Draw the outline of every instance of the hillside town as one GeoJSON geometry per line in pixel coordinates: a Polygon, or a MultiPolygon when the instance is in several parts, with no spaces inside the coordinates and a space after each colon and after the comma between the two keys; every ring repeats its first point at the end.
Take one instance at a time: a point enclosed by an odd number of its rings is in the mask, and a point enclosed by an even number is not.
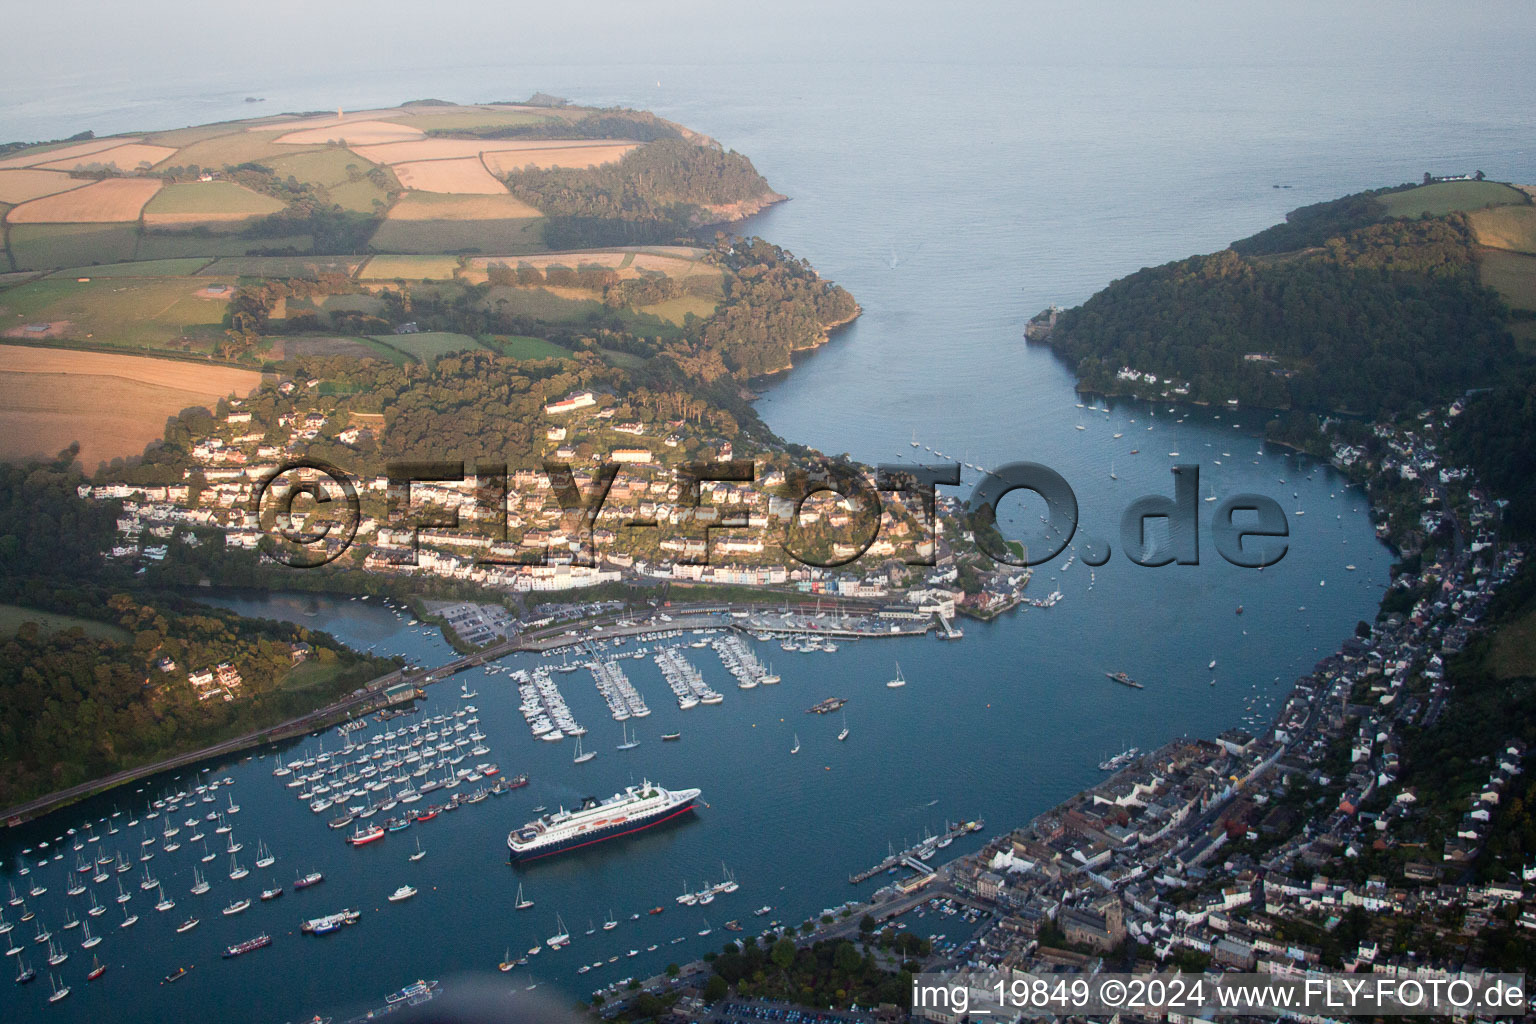
{"type": "Polygon", "coordinates": [[[966,947],[932,966],[1036,972],[1096,971],[1111,954],[1134,948],[1137,963],[1294,975],[1324,969],[1385,973],[1464,971],[1491,966],[1481,953],[1490,930],[1536,930],[1536,867],[1525,865],[1505,878],[1488,878],[1471,870],[1526,761],[1524,743],[1512,737],[1485,754],[1486,774],[1462,795],[1459,821],[1448,835],[1435,835],[1414,787],[1399,782],[1405,729],[1435,724],[1450,695],[1444,665],[1477,635],[1494,592],[1520,569],[1526,553],[1496,538],[1497,509],[1459,468],[1439,466],[1435,443],[1419,431],[1378,426],[1375,434],[1386,454],[1372,462],[1363,449],[1337,445],[1335,464],[1363,475],[1383,473],[1416,482],[1423,515],[1412,524],[1427,534],[1448,526],[1454,542],[1432,562],[1397,577],[1394,588],[1426,594],[1404,612],[1387,614],[1297,680],[1270,728],[1255,735],[1233,728],[1213,740],[1179,740],[1138,758],[1114,775],[931,877],[992,914],[966,947]],[[1362,873],[1356,866],[1370,855],[1393,871],[1362,873]]]}
{"type": "MultiPolygon", "coordinates": [[[[690,488],[681,471],[685,459],[740,465],[732,441],[700,434],[680,421],[651,424],[615,420],[615,399],[582,390],[545,405],[544,458],[573,468],[560,483],[574,487],[581,503],[601,492],[600,466],[613,467],[598,515],[573,507],[544,468],[516,468],[500,479],[414,480],[401,489],[381,471],[357,478],[359,509],[354,537],[344,542],[338,529],[316,545],[340,566],[383,577],[430,577],[512,594],[577,590],[606,584],[676,582],[771,589],[791,594],[902,602],[951,618],[964,610],[987,618],[1020,604],[1030,573],[1010,566],[992,566],[968,588],[959,582],[959,562],[980,557],[959,499],[936,495],[932,527],[924,528],[920,500],[906,492],[876,492],[874,474],[863,471],[866,493],[880,496],[878,531],[857,499],[822,490],[798,504],[783,493],[791,467],[782,452],[757,452],[748,481],[700,479],[690,488]],[[792,528],[815,554],[804,561],[790,555],[785,538],[792,528]]],[[[217,538],[229,549],[254,551],[273,530],[302,532],[312,515],[296,504],[289,523],[264,522],[257,506],[265,482],[280,468],[313,453],[317,439],[355,449],[357,465],[379,461],[375,430],[349,414],[306,411],[299,399],[316,392],[318,380],[280,382],[275,391],[289,402],[270,425],[252,421],[251,402],[232,398],[211,432],[192,441],[182,483],[163,485],[104,483],[79,487],[81,497],[124,502],[114,557],[153,563],[165,561],[173,537],[193,547],[217,538]]],[[[277,479],[295,491],[310,483],[341,505],[344,490],[314,468],[298,468],[277,479]]]]}

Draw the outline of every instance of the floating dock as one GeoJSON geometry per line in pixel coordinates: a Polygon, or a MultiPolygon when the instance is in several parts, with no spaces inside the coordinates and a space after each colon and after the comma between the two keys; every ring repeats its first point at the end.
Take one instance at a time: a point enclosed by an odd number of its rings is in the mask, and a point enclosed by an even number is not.
{"type": "Polygon", "coordinates": [[[894,852],[872,867],[850,875],[849,884],[858,884],[894,868],[905,866],[920,875],[930,874],[931,870],[924,861],[924,853],[930,859],[942,843],[946,846],[955,839],[970,833],[980,831],[984,826],[984,821],[978,820],[957,824],[941,835],[926,839],[906,849],[894,852]]]}

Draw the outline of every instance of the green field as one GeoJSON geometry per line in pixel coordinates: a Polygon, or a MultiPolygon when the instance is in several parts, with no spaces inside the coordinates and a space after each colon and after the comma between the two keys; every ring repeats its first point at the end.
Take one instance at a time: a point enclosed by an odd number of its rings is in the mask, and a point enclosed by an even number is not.
{"type": "Polygon", "coordinates": [[[143,136],[144,141],[149,143],[179,148],[209,139],[245,132],[247,125],[230,122],[221,122],[213,124],[196,126],[151,133],[143,136]]]}
{"type": "Polygon", "coordinates": [[[377,357],[399,366],[416,363],[418,360],[413,356],[391,345],[377,341],[371,338],[360,338],[359,341],[370,348],[377,357]]]}
{"type": "Polygon", "coordinates": [[[351,276],[362,263],[362,257],[336,256],[303,256],[281,257],[235,256],[219,258],[200,273],[222,276],[241,276],[279,278],[310,276],[318,272],[339,272],[351,276]]]}
{"type": "Polygon", "coordinates": [[[1536,253],[1536,206],[1528,205],[1522,206],[1510,205],[1490,209],[1473,211],[1467,216],[1480,244],[1491,247],[1529,253],[1536,253]]]}
{"type": "Polygon", "coordinates": [[[266,250],[290,248],[305,252],[313,248],[312,236],[302,235],[253,239],[234,236],[201,236],[175,232],[146,234],[140,239],[136,252],[138,259],[156,259],[197,256],[216,257],[242,257],[252,250],[266,250]]]}
{"type": "Polygon", "coordinates": [[[346,209],[365,213],[374,211],[375,201],[387,201],[387,194],[365,176],[377,166],[347,149],[328,147],[270,160],[263,162],[281,177],[293,176],[299,180],[314,183],[326,189],[331,200],[346,209]]]}
{"type": "Polygon", "coordinates": [[[324,660],[312,658],[301,663],[290,670],[278,684],[281,689],[292,692],[328,686],[344,666],[335,659],[324,660]]]}
{"type": "Polygon", "coordinates": [[[209,259],[202,257],[138,261],[85,267],[78,267],[57,271],[51,276],[65,278],[88,276],[94,278],[121,277],[166,277],[196,274],[210,263],[209,259]]]}
{"type": "Polygon", "coordinates": [[[22,224],[9,226],[7,236],[16,269],[21,270],[75,267],[98,263],[116,263],[134,259],[138,240],[137,225],[130,223],[104,224],[22,224]]]}
{"type": "Polygon", "coordinates": [[[637,307],[638,312],[658,317],[681,327],[688,312],[702,319],[713,315],[718,305],[716,300],[694,295],[685,295],[680,297],[652,305],[637,307]]]}
{"type": "Polygon", "coordinates": [[[35,622],[46,632],[59,632],[78,627],[88,636],[102,639],[125,642],[132,639],[127,631],[112,625],[88,619],[9,604],[0,604],[0,636],[12,636],[24,622],[35,622]]]}
{"type": "Polygon", "coordinates": [[[1486,667],[1498,680],[1536,676],[1536,610],[1532,610],[1500,626],[1494,634],[1493,641],[1487,655],[1486,667]]]}
{"type": "Polygon", "coordinates": [[[382,255],[371,258],[358,274],[359,280],[453,280],[460,264],[457,257],[430,255],[382,255]]]}
{"type": "MultiPolygon", "coordinates": [[[[219,333],[228,298],[202,298],[194,293],[221,279],[200,277],[116,278],[81,284],[72,279],[54,277],[24,284],[0,294],[0,320],[9,323],[19,320],[47,322],[68,321],[70,325],[62,337],[133,348],[171,348],[184,334],[201,338],[219,333]]],[[[224,279],[221,283],[233,285],[234,279],[224,279]]]]}
{"type": "Polygon", "coordinates": [[[371,240],[372,247],[378,251],[401,253],[459,253],[520,255],[544,250],[543,233],[544,218],[509,195],[452,195],[410,191],[400,198],[371,240]]]}
{"type": "MultiPolygon", "coordinates": [[[[311,308],[322,310],[327,313],[353,311],[376,315],[384,311],[384,302],[380,296],[369,294],[345,294],[339,295],[323,296],[318,303],[311,304],[311,308]]],[[[289,311],[305,308],[296,300],[289,303],[289,311]]]]}
{"type": "Polygon", "coordinates": [[[613,316],[615,311],[610,310],[597,298],[567,298],[542,287],[520,287],[498,284],[489,289],[485,302],[488,307],[502,310],[510,314],[527,316],[550,322],[582,322],[594,317],[613,316]]]}
{"type": "Polygon", "coordinates": [[[465,335],[447,332],[422,332],[416,334],[372,336],[372,340],[382,345],[397,349],[428,365],[443,355],[458,351],[487,349],[486,345],[474,338],[465,335]]]}
{"type": "Polygon", "coordinates": [[[185,146],[167,161],[168,165],[187,167],[195,165],[205,169],[221,170],[226,167],[252,161],[267,166],[269,161],[291,157],[306,147],[278,144],[273,140],[283,133],[270,131],[249,132],[238,128],[231,132],[185,146]]]}
{"type": "Polygon", "coordinates": [[[332,202],[347,210],[370,214],[387,209],[388,194],[366,179],[355,182],[345,182],[328,188],[327,193],[332,202]]]}
{"type": "Polygon", "coordinates": [[[1525,194],[1510,186],[1493,182],[1459,181],[1435,183],[1377,197],[1386,209],[1387,216],[1415,218],[1425,213],[1438,216],[1455,211],[1470,211],[1492,205],[1515,204],[1525,205],[1529,202],[1525,194]]]}
{"type": "MultiPolygon", "coordinates": [[[[594,292],[581,292],[582,298],[567,297],[541,287],[528,288],[499,285],[490,288],[484,301],[486,306],[513,315],[521,315],[552,323],[584,323],[596,320],[618,320],[637,333],[674,338],[680,333],[676,322],[642,311],[608,308],[594,292]]],[[[686,297],[673,302],[704,301],[712,310],[713,304],[705,300],[693,300],[686,297]]]]}
{"type": "Polygon", "coordinates": [[[641,368],[646,364],[646,360],[637,354],[607,349],[600,349],[605,360],[611,364],[622,369],[632,370],[641,368]]]}
{"type": "Polygon", "coordinates": [[[552,358],[567,359],[573,357],[571,352],[542,338],[521,335],[499,336],[492,338],[493,347],[502,354],[512,358],[528,360],[552,358]]]}
{"type": "Polygon", "coordinates": [[[457,253],[494,253],[512,255],[524,255],[541,251],[545,248],[542,234],[543,218],[523,218],[519,219],[469,221],[463,220],[404,220],[386,219],[370,242],[377,249],[408,253],[452,252],[457,253]]]}
{"type": "Polygon", "coordinates": [[[172,183],[162,188],[144,208],[144,215],[201,215],[246,218],[280,212],[285,205],[277,199],[255,192],[229,181],[172,183]]]}
{"type": "Polygon", "coordinates": [[[391,115],[385,119],[418,128],[424,131],[435,130],[466,131],[478,128],[517,126],[544,122],[555,118],[551,115],[525,111],[495,110],[485,111],[450,109],[436,110],[431,107],[412,107],[398,115],[391,115]]]}
{"type": "Polygon", "coordinates": [[[1499,250],[1484,250],[1479,257],[1481,279],[1484,284],[1496,290],[1513,309],[1536,310],[1536,256],[1499,250]]]}

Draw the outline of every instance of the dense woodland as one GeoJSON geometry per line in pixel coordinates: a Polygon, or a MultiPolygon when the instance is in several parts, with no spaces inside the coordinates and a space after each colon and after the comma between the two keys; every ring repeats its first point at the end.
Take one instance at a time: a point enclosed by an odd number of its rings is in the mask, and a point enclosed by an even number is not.
{"type": "Polygon", "coordinates": [[[1523,360],[1506,334],[1502,301],[1478,282],[1471,235],[1463,216],[1388,221],[1352,228],[1300,253],[1269,255],[1277,245],[1315,241],[1317,235],[1365,216],[1356,207],[1375,202],[1351,197],[1301,218],[1274,237],[1259,235],[1231,249],[1147,269],[1114,283],[1077,308],[1063,313],[1049,341],[1076,366],[1084,388],[1126,391],[1115,375],[1123,366],[1190,383],[1190,399],[1215,402],[1236,398],[1245,405],[1381,415],[1448,398],[1470,387],[1488,384],[1523,360]]]}
{"type": "Polygon", "coordinates": [[[471,137],[485,139],[606,139],[651,142],[663,139],[680,139],[684,136],[677,126],[649,112],[617,108],[595,110],[576,120],[554,119],[519,125],[500,125],[478,128],[428,129],[428,136],[453,137],[471,137]]]}
{"type": "Polygon", "coordinates": [[[731,272],[726,289],[727,301],[718,312],[701,326],[700,341],[720,358],[728,371],[739,377],[752,377],[789,368],[791,352],[812,347],[825,338],[826,326],[851,320],[859,310],[851,294],[841,287],[822,280],[810,265],[779,247],[756,237],[725,248],[721,261],[731,272]]]}
{"type": "Polygon", "coordinates": [[[704,208],[769,197],[771,190],[746,156],[675,139],[661,139],[631,151],[617,162],[586,169],[522,169],[506,176],[505,181],[512,194],[545,214],[544,242],[557,249],[604,245],[653,243],[671,240],[697,226],[717,219],[704,208]]]}
{"type": "Polygon", "coordinates": [[[1536,369],[1526,368],[1509,376],[1488,392],[1477,395],[1467,402],[1464,413],[1454,421],[1448,437],[1450,451],[1458,462],[1475,467],[1478,476],[1494,494],[1509,501],[1508,518],[1510,525],[1524,535],[1536,535],[1536,369]]]}
{"type": "Polygon", "coordinates": [[[853,942],[824,940],[801,948],[789,937],[728,945],[721,954],[707,956],[713,972],[703,994],[712,1001],[723,996],[730,985],[744,998],[784,999],[808,1006],[845,1008],[853,1004],[868,1007],[883,1003],[910,1007],[912,979],[921,957],[928,952],[928,940],[888,930],[877,935],[866,931],[860,936],[865,946],[863,951],[853,942]],[[885,965],[894,955],[896,970],[889,970],[885,965]]]}
{"type": "Polygon", "coordinates": [[[285,624],[246,619],[228,611],[202,606],[170,593],[151,592],[101,556],[114,537],[119,502],[87,502],[75,493],[84,478],[61,462],[0,466],[0,603],[22,606],[20,627],[0,640],[0,806],[280,721],[390,669],[388,662],[350,653],[325,634],[285,624]],[[199,701],[185,680],[188,669],[212,667],[222,662],[234,663],[244,678],[242,699],[199,701]],[[25,618],[27,608],[84,619],[95,628],[44,626],[25,618]],[[293,643],[307,643],[314,649],[309,661],[291,676],[293,643]],[[172,658],[178,669],[167,674],[155,666],[162,657],[172,658]]]}

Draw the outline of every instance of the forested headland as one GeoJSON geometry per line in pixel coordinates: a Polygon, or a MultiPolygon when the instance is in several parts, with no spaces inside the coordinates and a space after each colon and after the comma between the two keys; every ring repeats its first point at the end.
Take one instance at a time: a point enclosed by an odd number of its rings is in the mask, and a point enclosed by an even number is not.
{"type": "MultiPolygon", "coordinates": [[[[1471,219],[1477,198],[1444,212],[1398,215],[1415,185],[1354,195],[1293,211],[1284,222],[1221,250],[1139,271],[1109,285],[1080,306],[1061,313],[1047,341],[1078,370],[1081,389],[1153,398],[1169,396],[1171,380],[1181,399],[1219,404],[1231,401],[1271,409],[1378,416],[1492,384],[1531,362],[1509,334],[1510,320],[1519,315],[1509,297],[1488,286],[1480,274],[1485,239],[1471,219]]],[[[1504,185],[1465,182],[1491,189],[1489,202],[1502,207],[1530,206],[1530,198],[1504,185]]]]}

